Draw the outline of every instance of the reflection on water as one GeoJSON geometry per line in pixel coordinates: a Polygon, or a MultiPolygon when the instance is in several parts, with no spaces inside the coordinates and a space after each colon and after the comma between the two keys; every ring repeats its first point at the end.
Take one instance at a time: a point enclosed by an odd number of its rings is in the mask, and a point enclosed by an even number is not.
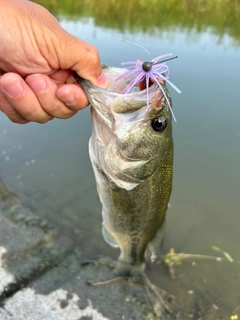
{"type": "MultiPolygon", "coordinates": [[[[214,245],[230,253],[233,258],[239,261],[239,223],[240,139],[239,118],[240,48],[238,43],[239,35],[239,1],[163,1],[163,6],[150,5],[156,1],[139,1],[139,6],[127,0],[126,5],[133,4],[134,19],[116,16],[121,10],[111,11],[110,18],[103,19],[104,10],[107,5],[93,8],[91,2],[66,1],[72,9],[59,9],[62,24],[68,31],[98,47],[100,52],[102,61],[112,66],[120,66],[120,62],[141,59],[149,59],[148,55],[138,47],[109,37],[92,29],[97,22],[99,28],[110,35],[128,39],[144,45],[154,57],[171,51],[180,58],[170,62],[171,80],[183,91],[180,96],[170,88],[173,100],[174,113],[177,119],[173,126],[174,131],[175,151],[173,190],[167,215],[167,235],[163,251],[167,252],[172,247],[178,252],[214,255],[210,247],[214,245]],[[150,7],[153,17],[158,11],[159,24],[153,23],[154,18],[150,19],[150,7]],[[68,15],[74,10],[82,13],[72,18],[68,15]],[[111,26],[101,29],[100,23],[111,26]],[[121,22],[121,28],[124,32],[117,30],[121,22]],[[61,15],[65,12],[68,14],[67,18],[61,15]],[[181,11],[183,7],[188,9],[181,11]]],[[[41,213],[54,223],[65,237],[71,239],[83,256],[102,254],[117,258],[118,253],[105,244],[101,234],[101,208],[96,191],[94,179],[88,155],[88,141],[91,131],[91,122],[88,110],[84,110],[71,119],[62,121],[56,120],[44,125],[33,124],[19,126],[10,122],[0,113],[0,168],[1,178],[13,192],[22,194],[36,202],[41,213]]],[[[239,265],[232,263],[220,263],[203,261],[194,266],[185,264],[175,270],[177,279],[173,281],[170,277],[167,269],[157,266],[147,268],[147,273],[153,282],[181,299],[184,311],[188,312],[191,307],[199,311],[200,317],[194,315],[193,320],[207,315],[207,319],[230,318],[231,313],[239,306],[239,265]]]]}
{"type": "Polygon", "coordinates": [[[113,1],[107,0],[101,1],[101,6],[96,6],[96,1],[92,0],[77,1],[73,0],[67,0],[61,1],[61,5],[55,0],[37,0],[37,2],[43,5],[56,15],[66,17],[70,20],[78,20],[90,17],[94,19],[94,24],[99,27],[103,27],[125,31],[128,33],[145,32],[157,35],[160,30],[170,31],[180,29],[185,32],[192,32],[193,30],[198,33],[203,32],[211,28],[212,32],[218,35],[219,39],[227,33],[236,40],[240,40],[240,27],[239,23],[240,15],[240,2],[237,0],[226,0],[222,1],[216,0],[203,0],[199,1],[189,0],[156,0],[141,1],[137,0],[130,1],[126,0],[113,1]]]}

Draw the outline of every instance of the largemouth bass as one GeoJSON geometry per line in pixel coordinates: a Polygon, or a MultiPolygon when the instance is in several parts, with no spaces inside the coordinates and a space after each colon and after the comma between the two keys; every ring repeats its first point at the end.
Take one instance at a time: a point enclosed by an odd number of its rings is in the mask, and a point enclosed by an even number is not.
{"type": "Polygon", "coordinates": [[[146,100],[146,90],[140,90],[125,94],[121,94],[122,90],[132,79],[122,77],[120,82],[115,82],[116,77],[124,73],[127,69],[103,66],[103,69],[109,80],[109,86],[106,91],[92,85],[89,81],[78,78],[79,81],[91,104],[92,134],[89,143],[89,152],[96,180],[98,193],[102,204],[103,234],[105,240],[114,247],[120,247],[120,255],[116,264],[117,273],[122,276],[133,276],[141,274],[145,268],[145,261],[146,249],[149,249],[151,260],[155,259],[161,248],[164,236],[164,227],[165,217],[172,186],[173,149],[171,112],[166,102],[166,94],[169,102],[171,98],[164,83],[165,96],[156,83],[152,83],[148,90],[148,104],[146,100]]]}

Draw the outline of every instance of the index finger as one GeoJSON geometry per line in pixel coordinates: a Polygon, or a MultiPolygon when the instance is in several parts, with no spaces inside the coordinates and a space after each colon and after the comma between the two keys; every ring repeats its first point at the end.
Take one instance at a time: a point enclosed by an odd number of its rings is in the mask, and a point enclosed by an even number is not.
{"type": "MultiPolygon", "coordinates": [[[[83,78],[90,81],[93,85],[98,86],[105,89],[108,85],[108,81],[102,70],[99,53],[97,48],[74,36],[66,32],[65,42],[66,41],[65,46],[66,50],[60,50],[59,62],[62,69],[70,69],[77,72],[78,75],[83,78]]],[[[63,39],[60,40],[63,42],[63,39]]]]}

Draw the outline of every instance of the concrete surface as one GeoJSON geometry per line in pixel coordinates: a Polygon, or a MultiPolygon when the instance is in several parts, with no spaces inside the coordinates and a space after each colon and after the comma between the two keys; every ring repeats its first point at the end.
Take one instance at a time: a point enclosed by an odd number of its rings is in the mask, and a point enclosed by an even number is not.
{"type": "Polygon", "coordinates": [[[98,319],[121,320],[144,319],[148,320],[161,319],[171,319],[168,315],[163,312],[162,304],[154,293],[136,279],[131,281],[123,278],[108,284],[97,286],[88,285],[88,281],[98,282],[116,278],[114,271],[114,262],[109,258],[103,257],[81,262],[73,251],[59,243],[56,239],[57,232],[47,221],[37,216],[28,208],[20,204],[16,204],[6,207],[2,206],[0,210],[0,320],[43,320],[83,320],[98,319]]]}

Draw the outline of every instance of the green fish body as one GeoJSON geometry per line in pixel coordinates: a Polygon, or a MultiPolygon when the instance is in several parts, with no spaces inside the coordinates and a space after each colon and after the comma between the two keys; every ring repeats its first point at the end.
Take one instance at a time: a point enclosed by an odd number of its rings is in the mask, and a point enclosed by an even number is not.
{"type": "MultiPolygon", "coordinates": [[[[127,70],[123,69],[105,67],[104,71],[109,80],[109,88],[105,90],[93,86],[89,81],[81,79],[80,83],[91,104],[92,128],[92,135],[89,142],[89,152],[96,180],[98,193],[102,204],[103,234],[106,241],[114,247],[120,247],[120,255],[118,259],[116,268],[119,275],[126,276],[133,276],[141,274],[145,269],[146,250],[149,249],[151,260],[155,259],[161,248],[164,236],[164,222],[172,186],[173,146],[171,114],[163,94],[155,82],[149,89],[149,104],[146,103],[146,90],[138,91],[127,94],[121,94],[122,86],[132,79],[123,79],[120,85],[114,81],[114,77],[127,70]]],[[[163,86],[170,102],[171,100],[167,88],[163,86]]]]}

